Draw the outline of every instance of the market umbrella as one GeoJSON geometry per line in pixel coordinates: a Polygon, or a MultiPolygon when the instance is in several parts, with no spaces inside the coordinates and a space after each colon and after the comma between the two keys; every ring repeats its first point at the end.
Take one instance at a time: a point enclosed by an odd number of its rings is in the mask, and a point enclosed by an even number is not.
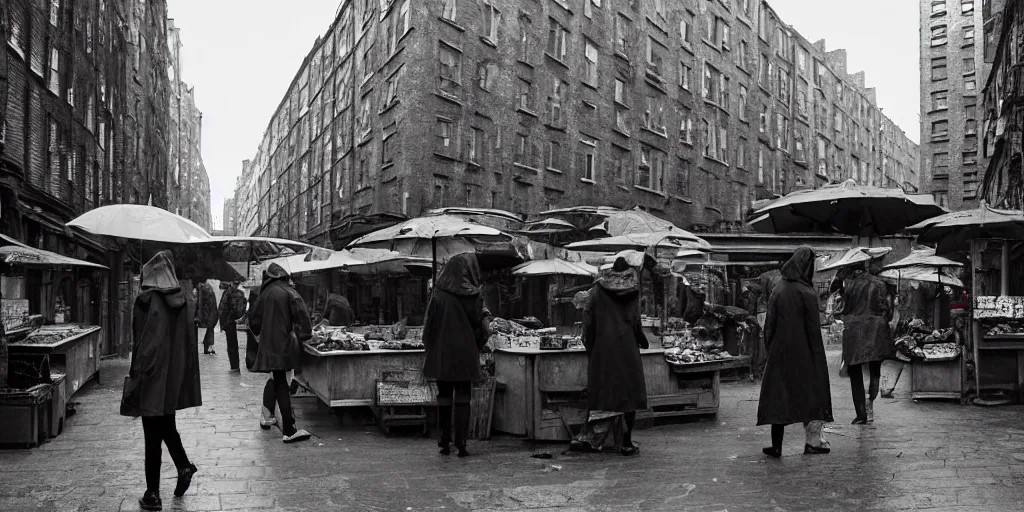
{"type": "Polygon", "coordinates": [[[825,261],[815,272],[825,272],[851,266],[858,265],[870,260],[883,257],[893,250],[889,247],[879,247],[875,248],[855,247],[847,251],[837,258],[833,257],[825,261]]]}
{"type": "Polygon", "coordinates": [[[550,210],[539,214],[546,217],[570,219],[573,226],[582,230],[587,230],[607,236],[612,236],[677,230],[686,233],[669,221],[656,216],[639,208],[627,210],[603,206],[581,206],[569,208],[550,210]]]}
{"type": "Polygon", "coordinates": [[[546,218],[540,220],[527,223],[521,232],[524,234],[547,234],[571,232],[578,229],[572,223],[558,218],[546,218]]]}
{"type": "Polygon", "coordinates": [[[0,246],[0,258],[6,264],[29,267],[66,267],[70,266],[85,267],[108,270],[106,266],[69,257],[48,251],[31,247],[5,235],[0,234],[0,240],[9,245],[0,246]]]}
{"type": "Polygon", "coordinates": [[[96,208],[87,212],[67,223],[68,226],[79,228],[92,234],[137,240],[172,243],[185,243],[209,241],[212,237],[206,230],[190,220],[157,207],[143,205],[117,204],[96,208]]]}
{"type": "Polygon", "coordinates": [[[199,245],[222,248],[224,257],[227,261],[238,262],[258,262],[301,253],[304,255],[310,252],[320,252],[326,257],[330,250],[302,242],[282,238],[251,236],[211,236],[209,240],[193,242],[192,243],[199,245]]]}
{"type": "Polygon", "coordinates": [[[520,229],[523,224],[523,217],[504,210],[480,208],[450,207],[436,209],[430,210],[425,214],[428,216],[449,215],[490,227],[503,231],[514,231],[520,229]]]}
{"type": "Polygon", "coordinates": [[[949,268],[942,268],[924,265],[918,266],[907,266],[885,270],[880,273],[880,277],[898,282],[901,281],[917,281],[935,283],[948,286],[963,288],[964,286],[962,281],[957,275],[955,271],[949,268]]]}
{"type": "Polygon", "coordinates": [[[913,250],[910,255],[898,261],[885,266],[883,270],[890,270],[911,267],[930,267],[934,268],[951,267],[963,267],[962,263],[936,255],[936,250],[929,248],[913,250]]]}
{"type": "Polygon", "coordinates": [[[772,233],[815,232],[836,232],[853,236],[875,237],[897,234],[909,226],[939,215],[945,212],[930,195],[906,194],[902,189],[861,186],[851,179],[841,184],[820,189],[795,191],[754,212],[754,220],[748,224],[759,232],[772,233]]]}
{"type": "Polygon", "coordinates": [[[906,228],[913,233],[918,233],[918,242],[924,244],[937,244],[937,253],[947,253],[965,249],[971,240],[980,239],[1024,240],[1024,213],[1018,210],[993,209],[983,202],[978,208],[954,212],[932,218],[906,228]]]}
{"type": "Polygon", "coordinates": [[[265,266],[275,262],[290,274],[297,274],[310,273],[333,270],[340,270],[362,275],[370,275],[386,273],[399,273],[406,272],[406,266],[413,265],[429,265],[429,261],[421,258],[410,258],[393,251],[382,249],[355,249],[351,250],[332,251],[326,257],[314,258],[307,254],[299,254],[275,259],[264,262],[265,266]]]}
{"type": "Polygon", "coordinates": [[[589,277],[597,275],[599,269],[584,262],[571,262],[560,259],[548,259],[546,260],[537,260],[528,262],[515,267],[512,272],[515,276],[548,276],[555,275],[578,276],[585,276],[589,277]]]}
{"type": "Polygon", "coordinates": [[[628,234],[584,241],[568,244],[566,248],[575,250],[593,252],[617,252],[625,250],[671,250],[678,251],[686,249],[692,250],[707,251],[711,248],[710,244],[704,240],[686,231],[680,230],[678,231],[669,231],[628,234]]]}

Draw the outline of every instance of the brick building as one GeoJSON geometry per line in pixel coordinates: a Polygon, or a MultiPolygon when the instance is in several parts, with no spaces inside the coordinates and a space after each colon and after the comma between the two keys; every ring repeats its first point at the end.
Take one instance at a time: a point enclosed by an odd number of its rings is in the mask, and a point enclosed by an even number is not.
{"type": "Polygon", "coordinates": [[[351,214],[395,213],[413,216],[440,206],[494,207],[525,214],[571,205],[642,206],[681,225],[709,230],[740,227],[753,200],[853,178],[863,183],[918,189],[917,147],[877,108],[874,89],[866,88],[864,73],[847,73],[845,50],[827,51],[824,41],[810,43],[780,19],[767,3],[756,0],[631,1],[627,0],[443,0],[413,9],[411,0],[379,1],[343,1],[329,30],[314,44],[273,116],[252,161],[245,165],[235,196],[240,234],[256,233],[327,242],[332,222],[351,214]]]}
{"type": "Polygon", "coordinates": [[[170,83],[169,108],[169,147],[168,160],[170,168],[167,174],[168,209],[193,221],[207,229],[211,227],[209,200],[209,182],[201,158],[202,114],[195,104],[194,91],[182,78],[184,69],[181,54],[182,43],[179,29],[175,26],[173,18],[167,21],[168,76],[170,83]]]}
{"type": "Polygon", "coordinates": [[[983,197],[988,204],[996,207],[1018,209],[1024,208],[1024,147],[1021,142],[1024,131],[1024,7],[1018,2],[989,1],[985,2],[986,28],[986,41],[990,32],[993,42],[991,51],[986,47],[986,59],[991,58],[992,66],[990,75],[984,88],[982,105],[984,114],[982,130],[985,155],[990,158],[983,182],[983,197]]]}
{"type": "Polygon", "coordinates": [[[225,198],[223,202],[222,225],[221,229],[225,234],[232,235],[236,235],[235,217],[236,213],[235,206],[235,202],[234,198],[225,198]]]}

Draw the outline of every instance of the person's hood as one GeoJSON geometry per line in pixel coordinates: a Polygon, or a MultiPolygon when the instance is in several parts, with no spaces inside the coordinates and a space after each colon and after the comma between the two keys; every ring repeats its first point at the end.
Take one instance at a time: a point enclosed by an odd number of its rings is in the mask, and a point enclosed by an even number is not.
{"type": "Polygon", "coordinates": [[[639,292],[639,274],[637,270],[633,268],[629,268],[621,271],[616,271],[612,269],[603,270],[597,280],[598,286],[615,295],[625,295],[639,292]]]}
{"type": "Polygon", "coordinates": [[[814,274],[815,256],[813,250],[805,246],[799,248],[794,254],[781,268],[781,275],[784,280],[798,282],[811,286],[814,274]]]}
{"type": "Polygon", "coordinates": [[[333,302],[337,302],[344,306],[344,307],[351,308],[349,300],[344,296],[340,294],[336,293],[329,293],[327,297],[327,303],[329,304],[333,302]]]}
{"type": "Polygon", "coordinates": [[[181,289],[169,251],[160,251],[142,267],[141,283],[142,299],[147,302],[152,294],[147,292],[157,293],[163,295],[169,306],[173,308],[183,307],[188,301],[181,289]]]}
{"type": "Polygon", "coordinates": [[[461,253],[451,257],[438,277],[434,287],[459,296],[474,296],[479,295],[482,280],[480,267],[474,253],[461,253]]]}
{"type": "Polygon", "coordinates": [[[261,289],[265,289],[267,286],[276,281],[282,280],[287,284],[290,277],[287,271],[285,271],[283,267],[275,263],[271,263],[267,269],[263,273],[263,281],[261,289]]]}

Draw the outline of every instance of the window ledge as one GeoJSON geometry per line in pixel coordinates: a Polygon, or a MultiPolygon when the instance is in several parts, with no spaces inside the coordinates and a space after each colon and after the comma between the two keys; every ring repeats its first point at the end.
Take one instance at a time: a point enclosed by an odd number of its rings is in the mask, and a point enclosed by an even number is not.
{"type": "Polygon", "coordinates": [[[678,201],[682,202],[686,204],[692,204],[693,200],[688,197],[680,195],[674,194],[673,193],[672,198],[678,201]]]}
{"type": "Polygon", "coordinates": [[[399,99],[395,99],[383,108],[378,111],[378,115],[382,115],[389,111],[399,104],[401,102],[399,99]]]}
{"type": "Polygon", "coordinates": [[[537,168],[526,165],[518,162],[514,162],[512,167],[519,169],[531,172],[537,174],[541,171],[537,168]]]}
{"type": "Polygon", "coordinates": [[[546,58],[555,62],[560,65],[566,69],[570,69],[569,65],[562,60],[558,58],[546,51],[545,50],[544,54],[546,58]]]}
{"type": "Polygon", "coordinates": [[[582,83],[580,84],[586,87],[595,91],[599,90],[598,89],[598,85],[590,83],[584,80],[584,81],[579,82],[582,83]]]}
{"type": "Polygon", "coordinates": [[[480,163],[472,161],[468,161],[466,167],[467,170],[472,171],[480,171],[483,169],[480,163]]]}
{"type": "Polygon", "coordinates": [[[532,117],[537,118],[539,117],[537,113],[531,110],[527,109],[523,107],[519,107],[515,110],[520,113],[531,116],[532,117]]]}
{"type": "Polygon", "coordinates": [[[375,72],[371,71],[369,74],[365,75],[360,84],[360,88],[364,87],[373,77],[375,73],[375,72]]]}
{"type": "Polygon", "coordinates": [[[688,52],[691,56],[696,54],[692,46],[689,42],[682,42],[680,46],[684,51],[688,52]]]}
{"type": "Polygon", "coordinates": [[[631,137],[629,133],[618,127],[613,127],[612,130],[620,135],[624,137],[629,138],[631,137]]]}
{"type": "Polygon", "coordinates": [[[495,49],[497,48],[497,44],[487,36],[480,36],[480,41],[484,43],[485,45],[495,49]]]}
{"type": "Polygon", "coordinates": [[[645,126],[641,126],[641,130],[655,135],[668,140],[667,130],[660,131],[645,126]]]}
{"type": "Polygon", "coordinates": [[[582,178],[579,180],[583,183],[589,184],[591,185],[595,185],[596,183],[593,179],[583,178],[582,178]]]}
{"type": "Polygon", "coordinates": [[[393,160],[382,164],[380,168],[381,171],[384,171],[394,167],[395,164],[393,160]]]}
{"type": "Polygon", "coordinates": [[[550,123],[544,123],[544,126],[549,129],[561,132],[563,132],[563,133],[567,131],[567,126],[563,125],[558,125],[550,123]]]}
{"type": "Polygon", "coordinates": [[[438,19],[452,27],[461,32],[465,32],[466,30],[465,28],[454,21],[446,18],[442,16],[439,16],[438,19]]]}
{"type": "Polygon", "coordinates": [[[712,161],[727,167],[730,165],[728,163],[713,156],[704,154],[706,155],[702,155],[704,159],[712,161]]]}
{"type": "MultiPolygon", "coordinates": [[[[382,69],[394,60],[397,56],[403,52],[405,46],[401,46],[395,49],[394,49],[390,56],[387,57],[380,67],[382,69]]],[[[401,43],[401,40],[398,41],[401,43]]],[[[404,40],[404,35],[403,38],[404,40]]]]}
{"type": "Polygon", "coordinates": [[[443,100],[456,104],[460,106],[464,106],[464,103],[458,99],[448,94],[438,91],[434,91],[434,95],[443,100]]]}
{"type": "Polygon", "coordinates": [[[720,215],[723,215],[722,210],[717,207],[713,206],[704,206],[704,209],[709,211],[714,212],[720,215]]]}
{"type": "Polygon", "coordinates": [[[690,148],[694,148],[692,147],[694,146],[692,140],[690,141],[684,140],[680,140],[679,143],[690,148]]]}
{"type": "Polygon", "coordinates": [[[455,162],[461,161],[455,156],[446,154],[438,151],[434,151],[433,154],[438,157],[447,160],[455,162]]]}
{"type": "Polygon", "coordinates": [[[709,40],[705,38],[701,38],[701,41],[707,46],[711,48],[717,52],[721,53],[723,51],[719,47],[709,40]]]}
{"type": "Polygon", "coordinates": [[[639,190],[655,195],[662,197],[667,197],[665,193],[651,188],[638,185],[633,185],[635,189],[639,190]]]}
{"type": "Polygon", "coordinates": [[[621,50],[620,49],[616,49],[614,53],[616,57],[617,57],[623,60],[627,63],[631,63],[631,59],[621,50]]]}
{"type": "Polygon", "coordinates": [[[573,11],[569,6],[566,0],[554,0],[555,5],[556,4],[560,7],[570,15],[574,15],[573,11]]]}
{"type": "Polygon", "coordinates": [[[516,60],[518,63],[526,66],[532,69],[535,68],[533,64],[521,58],[520,58],[516,60]]]}
{"type": "Polygon", "coordinates": [[[630,191],[630,188],[626,185],[620,184],[616,184],[615,187],[623,191],[628,192],[630,191]]]}
{"type": "Polygon", "coordinates": [[[547,166],[546,168],[545,166],[545,171],[555,174],[561,175],[565,173],[563,171],[553,167],[547,166]]]}

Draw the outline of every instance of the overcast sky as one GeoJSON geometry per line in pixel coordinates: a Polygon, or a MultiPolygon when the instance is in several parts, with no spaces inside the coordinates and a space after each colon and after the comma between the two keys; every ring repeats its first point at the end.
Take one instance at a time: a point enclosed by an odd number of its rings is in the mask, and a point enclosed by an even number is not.
{"type": "MultiPolygon", "coordinates": [[[[203,115],[202,156],[211,181],[211,206],[215,229],[221,226],[223,198],[231,196],[244,159],[253,157],[263,133],[300,63],[316,38],[329,27],[342,0],[297,0],[289,4],[274,0],[249,0],[245,2],[221,0],[168,0],[169,15],[180,29],[183,43],[183,79],[195,87],[195,99],[203,115]]],[[[773,0],[769,2],[782,18],[812,42],[825,37],[828,49],[847,48],[849,72],[866,71],[867,85],[877,87],[879,106],[916,142],[918,138],[919,89],[918,84],[918,1],[909,0],[861,0],[851,3],[834,0],[773,0]]]]}

